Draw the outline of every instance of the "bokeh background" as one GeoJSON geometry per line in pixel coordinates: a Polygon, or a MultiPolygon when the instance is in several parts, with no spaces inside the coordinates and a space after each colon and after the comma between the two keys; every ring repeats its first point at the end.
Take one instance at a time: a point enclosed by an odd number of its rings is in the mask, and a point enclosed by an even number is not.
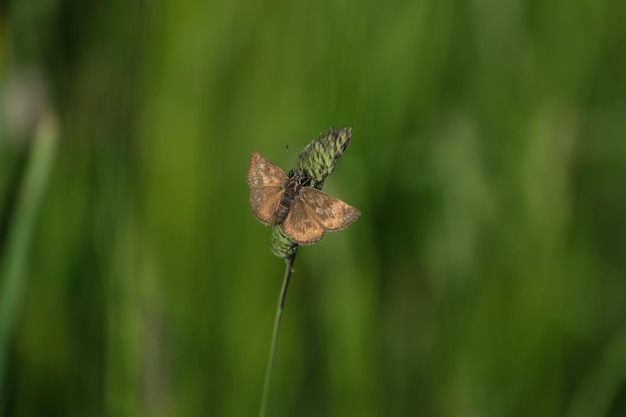
{"type": "Polygon", "coordinates": [[[573,416],[626,416],[626,2],[614,0],[494,1],[433,0],[413,1],[144,1],[4,0],[0,10],[0,416],[258,416],[267,353],[285,263],[268,251],[270,229],[258,223],[249,209],[246,173],[251,151],[256,151],[288,170],[299,150],[330,127],[353,126],[353,140],[323,189],[361,209],[363,215],[347,229],[299,251],[280,335],[268,411],[271,416],[573,416]]]}

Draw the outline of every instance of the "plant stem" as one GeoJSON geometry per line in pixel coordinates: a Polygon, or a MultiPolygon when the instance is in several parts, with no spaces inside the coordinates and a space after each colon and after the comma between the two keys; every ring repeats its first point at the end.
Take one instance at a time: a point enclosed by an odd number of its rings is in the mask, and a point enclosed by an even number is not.
{"type": "Polygon", "coordinates": [[[260,413],[260,417],[265,417],[271,379],[273,364],[282,315],[284,308],[287,292],[292,273],[297,251],[294,251],[292,255],[285,259],[286,264],[286,268],[281,291],[277,307],[272,336],[271,343],[265,376],[260,413]]]}

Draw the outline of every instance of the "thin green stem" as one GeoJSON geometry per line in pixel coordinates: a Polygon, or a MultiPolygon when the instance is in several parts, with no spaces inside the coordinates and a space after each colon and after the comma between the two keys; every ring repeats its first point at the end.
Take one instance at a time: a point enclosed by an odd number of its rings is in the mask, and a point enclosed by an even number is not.
{"type": "Polygon", "coordinates": [[[293,270],[293,266],[295,261],[296,251],[294,251],[292,255],[285,259],[286,264],[286,268],[281,291],[279,298],[274,324],[268,360],[265,375],[261,406],[260,409],[260,417],[265,417],[266,412],[272,373],[277,341],[279,333],[282,316],[289,284],[293,270]]]}

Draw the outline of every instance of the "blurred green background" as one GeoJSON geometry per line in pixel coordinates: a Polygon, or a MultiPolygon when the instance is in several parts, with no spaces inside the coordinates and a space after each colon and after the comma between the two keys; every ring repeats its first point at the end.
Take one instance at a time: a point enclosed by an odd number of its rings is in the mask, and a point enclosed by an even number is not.
{"type": "Polygon", "coordinates": [[[257,416],[267,355],[284,264],[267,250],[270,230],[257,222],[249,209],[246,173],[251,151],[256,151],[288,170],[298,151],[330,126],[353,126],[353,140],[323,189],[359,208],[363,215],[345,231],[328,234],[321,243],[300,249],[279,338],[268,416],[626,416],[626,2],[615,0],[492,1],[156,1],[12,0],[0,4],[0,416],[257,416]]]}

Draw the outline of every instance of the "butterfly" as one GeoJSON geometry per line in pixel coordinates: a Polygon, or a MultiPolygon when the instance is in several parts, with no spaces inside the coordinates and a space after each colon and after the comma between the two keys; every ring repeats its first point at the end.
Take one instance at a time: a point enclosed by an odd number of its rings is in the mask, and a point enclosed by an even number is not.
{"type": "Polygon", "coordinates": [[[254,151],[251,156],[247,177],[247,181],[250,188],[250,203],[254,214],[259,221],[268,225],[279,225],[286,234],[290,236],[293,241],[303,245],[312,244],[322,239],[326,231],[337,231],[345,228],[359,217],[360,211],[354,207],[338,199],[309,186],[310,180],[305,175],[292,172],[288,176],[282,169],[254,151]]]}

